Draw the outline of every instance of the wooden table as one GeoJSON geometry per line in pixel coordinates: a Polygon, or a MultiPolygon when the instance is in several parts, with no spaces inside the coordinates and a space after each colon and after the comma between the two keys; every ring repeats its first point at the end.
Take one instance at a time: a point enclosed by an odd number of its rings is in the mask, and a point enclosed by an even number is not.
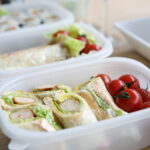
{"type": "MultiPolygon", "coordinates": [[[[147,66],[150,67],[150,61],[147,60],[137,53],[133,51],[132,50],[132,49],[123,36],[114,28],[113,28],[112,24],[116,21],[128,19],[136,18],[150,15],[150,10],[149,8],[150,4],[150,0],[138,0],[140,1],[134,0],[110,0],[110,15],[111,13],[110,20],[109,32],[113,37],[117,37],[120,41],[121,40],[123,44],[121,46],[117,47],[115,47],[115,49],[112,55],[112,57],[116,56],[120,56],[125,57],[132,58],[142,62],[143,63],[147,66]]],[[[100,26],[102,23],[101,15],[102,3],[99,1],[101,0],[91,0],[90,4],[90,8],[88,12],[88,19],[87,17],[88,22],[89,22],[96,26],[100,26]]],[[[9,140],[6,136],[5,137],[1,131],[0,132],[0,150],[6,150],[8,149],[7,146],[9,142],[9,140]]],[[[150,147],[143,149],[144,150],[150,150],[150,147]]]]}

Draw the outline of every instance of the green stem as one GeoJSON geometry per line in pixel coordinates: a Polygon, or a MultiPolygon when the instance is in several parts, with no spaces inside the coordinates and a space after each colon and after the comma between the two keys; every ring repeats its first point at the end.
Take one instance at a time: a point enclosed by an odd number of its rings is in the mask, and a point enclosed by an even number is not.
{"type": "Polygon", "coordinates": [[[128,100],[130,97],[130,95],[126,92],[121,92],[117,97],[124,100],[128,100]]]}

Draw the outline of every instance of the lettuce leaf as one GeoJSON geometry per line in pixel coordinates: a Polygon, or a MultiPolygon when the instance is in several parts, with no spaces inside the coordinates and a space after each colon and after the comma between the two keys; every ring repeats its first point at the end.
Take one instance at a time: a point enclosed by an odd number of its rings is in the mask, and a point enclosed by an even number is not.
{"type": "Polygon", "coordinates": [[[64,44],[70,52],[72,57],[77,57],[82,50],[85,46],[85,43],[82,41],[80,41],[71,37],[69,37],[69,36],[65,38],[64,44]]]}
{"type": "Polygon", "coordinates": [[[2,8],[0,8],[0,16],[7,16],[9,13],[6,9],[2,8]]]}
{"type": "Polygon", "coordinates": [[[10,95],[11,96],[2,96],[2,98],[5,102],[5,103],[9,105],[13,105],[14,103],[12,99],[14,97],[10,95]]]}
{"type": "Polygon", "coordinates": [[[32,109],[35,114],[37,118],[44,118],[52,125],[58,130],[62,128],[58,125],[57,124],[55,121],[55,120],[50,109],[45,109],[39,106],[34,106],[32,109]]]}
{"type": "Polygon", "coordinates": [[[67,28],[67,32],[68,31],[70,36],[74,37],[78,37],[77,36],[86,34],[81,28],[76,25],[71,25],[67,28]]]}

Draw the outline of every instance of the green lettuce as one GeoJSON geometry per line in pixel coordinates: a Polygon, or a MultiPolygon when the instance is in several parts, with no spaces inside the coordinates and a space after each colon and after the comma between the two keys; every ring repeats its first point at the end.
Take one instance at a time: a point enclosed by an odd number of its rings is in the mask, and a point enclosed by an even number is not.
{"type": "Polygon", "coordinates": [[[123,115],[123,111],[119,110],[114,110],[116,116],[122,116],[123,115]]]}
{"type": "Polygon", "coordinates": [[[86,37],[89,43],[92,44],[96,44],[96,42],[95,38],[88,33],[86,32],[82,29],[76,25],[72,25],[68,27],[67,30],[69,33],[69,35],[73,37],[82,36],[86,37]]]}
{"type": "Polygon", "coordinates": [[[72,57],[77,57],[82,50],[85,46],[85,43],[82,41],[80,41],[71,37],[69,37],[69,36],[65,38],[64,44],[70,52],[72,57]]]}
{"type": "Polygon", "coordinates": [[[85,35],[86,34],[85,31],[76,25],[70,25],[66,30],[68,31],[70,36],[75,37],[79,36],[80,35],[85,35]]]}
{"type": "Polygon", "coordinates": [[[20,92],[13,92],[9,93],[5,95],[4,94],[1,98],[5,101],[6,104],[10,105],[14,105],[13,98],[13,97],[22,96],[22,93],[20,92]]]}
{"type": "Polygon", "coordinates": [[[87,35],[87,39],[90,44],[96,44],[96,41],[94,37],[90,35],[87,35]]]}
{"type": "Polygon", "coordinates": [[[0,8],[0,16],[7,16],[9,13],[6,9],[2,8],[0,8]]]}
{"type": "Polygon", "coordinates": [[[33,97],[34,99],[33,95],[32,95],[29,93],[21,91],[17,91],[13,92],[10,92],[4,95],[2,95],[1,99],[3,99],[4,100],[6,104],[13,106],[14,105],[13,98],[16,97],[31,97],[32,98],[33,97]]]}
{"type": "Polygon", "coordinates": [[[87,89],[92,95],[95,99],[98,105],[105,110],[109,109],[111,107],[109,105],[98,96],[96,95],[98,94],[93,93],[95,92],[89,89],[87,89]]]}
{"type": "Polygon", "coordinates": [[[35,114],[37,118],[44,118],[52,125],[58,130],[62,128],[56,124],[58,123],[56,123],[54,118],[50,109],[46,109],[39,106],[34,106],[32,109],[35,114]]]}
{"type": "Polygon", "coordinates": [[[68,31],[69,35],[58,34],[57,37],[53,37],[53,34],[57,32],[58,30],[53,33],[49,34],[51,33],[46,34],[45,37],[51,40],[51,43],[60,43],[64,45],[70,52],[72,57],[77,57],[83,48],[85,48],[85,42],[81,41],[82,40],[77,40],[76,37],[81,36],[85,37],[88,41],[88,43],[92,44],[96,44],[97,43],[95,38],[91,35],[85,31],[80,27],[76,25],[70,25],[70,26],[60,30],[63,30],[68,31]]]}

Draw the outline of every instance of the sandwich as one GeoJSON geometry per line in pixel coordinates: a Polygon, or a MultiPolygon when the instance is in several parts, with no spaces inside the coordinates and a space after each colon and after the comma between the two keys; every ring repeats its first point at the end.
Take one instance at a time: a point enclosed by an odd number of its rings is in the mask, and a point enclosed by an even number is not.
{"type": "Polygon", "coordinates": [[[35,88],[31,90],[30,89],[31,93],[32,93],[38,98],[42,101],[43,105],[44,104],[50,105],[50,98],[51,100],[55,99],[60,95],[66,93],[70,93],[72,90],[70,87],[62,84],[57,84],[59,85],[45,85],[35,88]]]}
{"type": "MultiPolygon", "coordinates": [[[[77,57],[83,54],[84,55],[89,53],[93,53],[99,51],[102,47],[102,43],[100,42],[98,43],[96,39],[86,31],[83,30],[83,29],[76,25],[71,25],[67,27],[62,29],[57,30],[53,33],[48,33],[44,36],[48,39],[48,43],[45,45],[27,49],[15,51],[10,53],[0,54],[0,69],[17,69],[42,65],[51,63],[65,60],[73,57],[77,57]]],[[[32,25],[36,22],[33,21],[39,21],[36,17],[31,17],[26,19],[26,21],[28,25],[32,25]]]]}
{"type": "Polygon", "coordinates": [[[7,111],[8,109],[8,111],[11,110],[18,108],[25,107],[23,106],[28,106],[34,104],[39,104],[42,102],[35,96],[33,96],[35,95],[29,92],[19,91],[15,91],[13,92],[8,92],[2,95],[0,99],[0,104],[3,110],[7,111]]]}
{"type": "Polygon", "coordinates": [[[24,50],[13,52],[5,54],[1,54],[0,57],[0,68],[3,69],[16,69],[30,67],[34,66],[41,65],[58,61],[64,60],[68,58],[68,53],[66,49],[61,47],[59,44],[55,44],[53,45],[49,45],[32,48],[31,48],[24,50]]]}
{"type": "Polygon", "coordinates": [[[43,131],[50,132],[58,130],[62,129],[61,128],[61,127],[57,122],[57,121],[54,116],[51,110],[47,107],[41,104],[37,105],[33,104],[35,105],[25,106],[21,108],[17,108],[8,112],[7,110],[6,114],[7,113],[8,120],[13,124],[21,128],[22,128],[35,131],[43,131]]]}
{"type": "Polygon", "coordinates": [[[92,78],[92,79],[85,83],[75,88],[74,92],[75,92],[79,95],[84,98],[90,107],[97,118],[98,120],[102,120],[119,116],[126,114],[126,112],[125,112],[119,108],[117,106],[114,102],[113,98],[111,96],[107,90],[104,83],[101,79],[102,78],[92,78]]]}
{"type": "Polygon", "coordinates": [[[51,108],[54,113],[57,117],[58,119],[61,123],[64,128],[69,128],[81,125],[89,124],[90,123],[97,122],[97,120],[95,116],[90,108],[84,99],[80,96],[76,94],[72,93],[68,93],[61,95],[56,99],[51,101],[51,108]]]}

